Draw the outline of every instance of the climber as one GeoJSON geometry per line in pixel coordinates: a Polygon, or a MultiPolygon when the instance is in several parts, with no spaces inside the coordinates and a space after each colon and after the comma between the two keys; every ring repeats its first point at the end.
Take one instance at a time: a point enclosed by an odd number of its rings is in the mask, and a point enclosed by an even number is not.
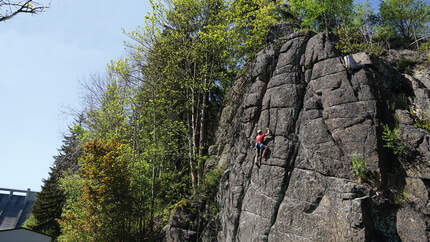
{"type": "Polygon", "coordinates": [[[267,150],[267,145],[266,147],[263,143],[266,136],[270,135],[270,131],[268,127],[266,130],[267,130],[266,133],[263,133],[262,130],[258,130],[257,132],[256,141],[256,150],[255,163],[259,168],[261,164],[261,160],[262,156],[264,158],[266,150],[267,150]],[[260,158],[260,153],[262,153],[261,156],[260,158]]]}

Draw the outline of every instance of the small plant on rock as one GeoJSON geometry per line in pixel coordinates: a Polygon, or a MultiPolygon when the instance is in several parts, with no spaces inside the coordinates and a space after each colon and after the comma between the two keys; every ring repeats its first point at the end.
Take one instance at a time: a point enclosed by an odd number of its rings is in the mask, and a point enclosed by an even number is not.
{"type": "Polygon", "coordinates": [[[425,63],[423,63],[427,66],[430,66],[430,41],[426,41],[428,42],[423,42],[418,49],[418,51],[419,51],[425,55],[425,63]]]}
{"type": "Polygon", "coordinates": [[[393,151],[393,154],[397,156],[402,155],[405,153],[406,148],[402,141],[400,137],[400,129],[395,127],[392,131],[386,124],[382,124],[383,129],[382,138],[385,142],[384,147],[389,148],[393,151]]]}
{"type": "Polygon", "coordinates": [[[392,102],[390,108],[392,112],[395,112],[396,109],[399,109],[408,110],[410,106],[409,107],[408,98],[404,93],[400,93],[402,94],[397,95],[392,102]]]}
{"type": "Polygon", "coordinates": [[[352,163],[353,172],[353,176],[357,178],[361,181],[366,180],[368,175],[368,170],[366,164],[366,160],[357,154],[352,154],[350,159],[352,163]]]}
{"type": "Polygon", "coordinates": [[[421,110],[420,109],[411,107],[410,109],[410,113],[414,121],[414,126],[420,128],[430,131],[430,118],[421,110]]]}
{"type": "Polygon", "coordinates": [[[405,187],[402,188],[396,187],[388,190],[391,192],[393,201],[394,203],[395,204],[400,206],[401,205],[408,199],[408,194],[405,187]]]}

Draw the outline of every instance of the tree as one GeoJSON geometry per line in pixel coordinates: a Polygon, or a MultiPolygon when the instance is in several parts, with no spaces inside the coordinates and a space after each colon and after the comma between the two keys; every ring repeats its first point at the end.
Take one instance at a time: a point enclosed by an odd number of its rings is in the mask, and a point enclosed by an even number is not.
{"type": "Polygon", "coordinates": [[[325,31],[327,32],[333,30],[338,26],[346,22],[347,18],[352,14],[353,0],[288,0],[287,3],[292,12],[301,22],[301,27],[313,30],[317,32],[325,31]]]}
{"type": "Polygon", "coordinates": [[[356,4],[353,11],[351,24],[352,26],[352,31],[358,30],[361,36],[361,39],[366,43],[372,43],[375,32],[375,27],[377,24],[377,17],[374,13],[370,5],[369,0],[367,0],[360,4],[356,4]]]}
{"type": "Polygon", "coordinates": [[[229,19],[229,23],[232,26],[229,30],[229,34],[227,38],[231,41],[230,45],[233,50],[231,54],[235,58],[230,61],[235,65],[242,62],[251,60],[255,55],[255,54],[263,48],[266,35],[270,27],[276,22],[277,12],[275,1],[267,0],[231,0],[227,1],[228,5],[227,15],[229,19]]]}
{"type": "Polygon", "coordinates": [[[128,119],[131,114],[130,110],[130,98],[127,87],[122,86],[122,83],[114,79],[111,79],[101,94],[99,106],[91,108],[86,114],[86,118],[83,123],[87,126],[93,137],[104,138],[111,138],[115,136],[125,138],[129,135],[128,119]]]}
{"type": "Polygon", "coordinates": [[[130,183],[130,178],[128,168],[128,161],[123,157],[122,152],[123,146],[114,138],[107,142],[101,140],[95,139],[89,142],[84,145],[84,154],[80,176],[73,175],[62,178],[62,183],[68,197],[62,219],[60,222],[63,234],[60,238],[66,240],[78,235],[77,240],[94,241],[129,241],[129,235],[128,230],[131,211],[131,199],[129,191],[130,183]]]}
{"type": "Polygon", "coordinates": [[[69,172],[76,173],[79,169],[78,160],[82,154],[82,149],[81,144],[78,138],[79,134],[80,121],[78,120],[73,128],[69,128],[70,134],[64,136],[63,144],[59,150],[59,154],[54,157],[55,161],[50,173],[48,179],[44,180],[41,191],[37,196],[31,212],[32,219],[30,223],[26,224],[28,228],[53,236],[54,238],[60,235],[60,227],[57,220],[61,218],[62,209],[66,200],[66,197],[63,190],[61,189],[60,180],[64,175],[65,172],[69,172]]]}
{"type": "Polygon", "coordinates": [[[208,101],[208,96],[217,80],[221,83],[225,79],[222,75],[224,68],[222,61],[226,52],[226,19],[223,14],[223,2],[219,0],[204,1],[196,0],[183,1],[179,0],[173,0],[166,3],[169,8],[164,8],[161,2],[153,3],[154,10],[153,15],[149,17],[146,28],[141,32],[134,31],[129,35],[138,42],[132,59],[133,65],[137,67],[137,72],[142,72],[140,97],[144,104],[139,110],[145,114],[141,121],[147,120],[143,126],[150,128],[146,133],[151,133],[153,137],[147,137],[156,154],[153,158],[160,164],[165,156],[165,151],[178,150],[178,154],[188,154],[189,163],[194,191],[196,191],[199,181],[199,169],[202,165],[201,159],[207,148],[206,139],[207,109],[210,105],[208,101]],[[167,131],[176,135],[176,141],[160,141],[170,136],[167,131]],[[167,127],[173,128],[170,132],[167,127]]]}
{"type": "Polygon", "coordinates": [[[381,54],[383,50],[381,43],[377,42],[376,37],[380,37],[380,30],[377,26],[379,18],[373,11],[368,0],[367,0],[362,3],[355,4],[351,15],[346,17],[348,20],[336,27],[336,33],[339,38],[337,45],[338,49],[344,53],[348,54],[365,51],[373,53],[377,55],[381,54]]]}
{"type": "Polygon", "coordinates": [[[60,235],[60,227],[57,221],[55,221],[61,217],[62,208],[65,201],[65,197],[62,190],[60,189],[58,180],[59,176],[57,175],[58,171],[52,168],[49,174],[49,178],[43,181],[43,185],[40,193],[37,194],[37,198],[32,208],[31,217],[33,218],[25,222],[25,227],[33,230],[47,234],[55,238],[60,235]]]}
{"type": "Polygon", "coordinates": [[[146,25],[128,33],[133,42],[127,45],[130,51],[127,57],[110,63],[107,78],[97,82],[88,89],[90,96],[84,122],[79,132],[80,141],[87,143],[80,173],[61,179],[67,198],[60,224],[63,232],[62,239],[67,240],[78,236],[78,240],[103,240],[106,235],[120,240],[126,237],[131,241],[157,240],[156,236],[169,216],[169,210],[180,200],[194,195],[199,196],[200,189],[205,181],[204,170],[209,145],[214,141],[216,124],[221,106],[224,91],[230,87],[237,71],[244,62],[263,46],[265,34],[274,20],[273,2],[264,0],[253,1],[197,0],[150,1],[153,11],[145,18],[146,25]],[[125,228],[118,230],[121,226],[112,227],[111,217],[118,216],[110,209],[120,205],[122,201],[127,201],[128,210],[123,213],[125,228]],[[109,187],[118,186],[123,188],[124,199],[118,200],[116,195],[109,193],[109,187]],[[119,144],[120,150],[109,144],[113,142],[119,144]],[[121,174],[127,174],[128,180],[124,181],[121,174]],[[242,8],[252,6],[247,12],[242,8]],[[110,170],[109,165],[116,166],[110,170]],[[241,16],[248,19],[242,21],[241,16]]]}
{"type": "Polygon", "coordinates": [[[78,174],[73,174],[69,173],[60,179],[61,188],[64,192],[66,198],[61,217],[62,218],[58,220],[61,228],[61,234],[57,240],[60,241],[91,241],[93,235],[89,229],[88,223],[90,215],[88,211],[85,207],[85,202],[82,198],[83,180],[78,174]]]}
{"type": "MultiPolygon", "coordinates": [[[[219,90],[229,88],[236,72],[241,65],[246,60],[262,47],[264,38],[269,26],[274,23],[275,8],[273,2],[264,0],[254,1],[236,0],[232,1],[214,0],[207,1],[197,0],[171,0],[152,2],[153,9],[152,15],[148,16],[146,26],[138,31],[129,32],[131,38],[137,41],[137,45],[132,46],[133,54],[129,61],[129,66],[137,68],[134,75],[141,83],[146,102],[154,107],[149,115],[153,117],[153,123],[158,123],[158,117],[164,120],[170,120],[177,130],[179,142],[187,153],[194,194],[195,194],[203,180],[203,173],[209,142],[208,138],[213,137],[214,127],[212,120],[209,115],[208,110],[218,107],[222,99],[219,90]],[[159,109],[165,113],[160,115],[159,109]],[[169,109],[174,106],[175,110],[169,109]]],[[[157,125],[153,130],[158,135],[160,130],[157,125]]]]}
{"type": "Polygon", "coordinates": [[[430,7],[428,1],[422,0],[385,0],[381,2],[379,11],[382,19],[382,25],[394,29],[397,34],[406,41],[413,41],[418,45],[419,38],[428,37],[429,33],[430,7]]]}
{"type": "Polygon", "coordinates": [[[27,14],[36,14],[44,11],[47,7],[47,6],[42,5],[32,0],[24,0],[26,1],[18,0],[0,0],[0,22],[5,21],[17,15],[22,13],[27,14]]]}

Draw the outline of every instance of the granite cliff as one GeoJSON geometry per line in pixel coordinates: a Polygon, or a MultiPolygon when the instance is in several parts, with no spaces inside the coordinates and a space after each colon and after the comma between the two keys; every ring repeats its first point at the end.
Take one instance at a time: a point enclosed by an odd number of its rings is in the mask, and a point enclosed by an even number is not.
{"type": "MultiPolygon", "coordinates": [[[[219,212],[210,224],[215,224],[216,233],[205,231],[200,238],[205,241],[430,241],[430,235],[430,132],[416,125],[417,116],[410,110],[419,110],[421,114],[429,113],[429,72],[424,70],[403,74],[387,60],[363,52],[344,57],[335,48],[336,36],[308,32],[290,33],[275,40],[265,49],[258,53],[254,61],[245,66],[228,95],[221,118],[216,145],[211,147],[210,152],[216,159],[218,167],[227,167],[221,179],[218,193],[219,212]],[[259,167],[254,164],[256,129],[270,128],[272,134],[266,141],[269,148],[267,156],[259,167]],[[405,151],[400,155],[393,152],[382,138],[385,125],[392,128],[397,127],[405,151]],[[361,179],[354,175],[355,170],[352,164],[354,157],[365,163],[368,170],[361,179]]],[[[176,236],[169,235],[170,241],[179,241],[176,236]]]]}

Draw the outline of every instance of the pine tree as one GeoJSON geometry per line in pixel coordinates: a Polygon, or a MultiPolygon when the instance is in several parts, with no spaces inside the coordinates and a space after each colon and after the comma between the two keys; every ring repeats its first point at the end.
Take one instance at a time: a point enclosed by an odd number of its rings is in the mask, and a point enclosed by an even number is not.
{"type": "Polygon", "coordinates": [[[60,228],[58,223],[56,219],[60,218],[65,197],[62,191],[58,186],[58,175],[56,175],[57,171],[51,167],[51,171],[49,174],[49,179],[43,180],[43,184],[41,192],[37,194],[37,198],[33,206],[32,211],[32,215],[35,219],[34,224],[27,226],[31,229],[48,234],[51,236],[55,237],[59,236],[60,232],[60,228]]]}
{"type": "Polygon", "coordinates": [[[58,155],[54,157],[55,161],[50,173],[48,178],[44,180],[41,190],[37,195],[36,200],[33,206],[31,214],[33,219],[32,222],[26,225],[31,229],[48,234],[54,237],[60,236],[60,227],[57,220],[61,218],[62,209],[66,198],[60,186],[59,180],[63,175],[63,173],[69,170],[76,173],[79,168],[78,160],[82,153],[81,145],[76,130],[79,125],[77,125],[69,130],[70,134],[64,136],[63,144],[58,155]]]}

